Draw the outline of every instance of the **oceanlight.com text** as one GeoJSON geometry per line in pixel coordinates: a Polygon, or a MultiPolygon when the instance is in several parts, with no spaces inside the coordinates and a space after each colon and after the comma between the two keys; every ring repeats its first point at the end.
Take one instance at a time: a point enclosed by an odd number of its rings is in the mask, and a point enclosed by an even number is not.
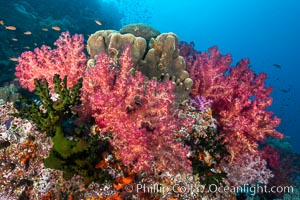
{"type": "Polygon", "coordinates": [[[184,184],[181,183],[179,184],[170,185],[152,184],[139,183],[134,185],[130,183],[123,188],[128,192],[135,192],[154,193],[169,194],[173,193],[174,194],[189,194],[191,195],[209,193],[246,193],[250,195],[254,195],[260,193],[260,194],[265,193],[293,193],[294,191],[293,186],[276,186],[268,187],[265,185],[248,185],[248,184],[240,186],[219,186],[214,184],[206,185],[202,185],[184,184]]]}

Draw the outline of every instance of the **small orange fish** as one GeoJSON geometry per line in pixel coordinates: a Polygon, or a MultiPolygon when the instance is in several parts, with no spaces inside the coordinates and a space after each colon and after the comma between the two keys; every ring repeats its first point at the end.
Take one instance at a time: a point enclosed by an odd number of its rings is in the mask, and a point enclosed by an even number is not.
{"type": "Polygon", "coordinates": [[[8,30],[16,30],[16,27],[14,26],[6,26],[4,27],[8,30]]]}
{"type": "Polygon", "coordinates": [[[42,28],[42,31],[48,31],[48,28],[42,28]]]}
{"type": "Polygon", "coordinates": [[[62,29],[58,26],[52,26],[52,29],[56,31],[60,31],[62,29]]]}
{"type": "Polygon", "coordinates": [[[18,60],[18,58],[13,57],[11,58],[8,59],[15,62],[19,61],[18,60]]]}
{"type": "Polygon", "coordinates": [[[4,25],[4,21],[2,20],[0,20],[0,25],[4,25]]]}
{"type": "Polygon", "coordinates": [[[33,34],[29,31],[26,31],[25,33],[24,31],[24,35],[29,35],[33,34]]]}
{"type": "Polygon", "coordinates": [[[18,41],[18,39],[17,38],[13,38],[10,40],[14,41],[18,41]]]}
{"type": "Polygon", "coordinates": [[[95,22],[97,24],[100,26],[102,25],[102,22],[100,20],[96,19],[95,22]]]}

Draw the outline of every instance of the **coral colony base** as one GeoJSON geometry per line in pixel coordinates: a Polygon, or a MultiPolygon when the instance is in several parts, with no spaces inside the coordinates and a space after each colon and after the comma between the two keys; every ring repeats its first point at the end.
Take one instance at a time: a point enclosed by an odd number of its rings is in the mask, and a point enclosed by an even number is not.
{"type": "Polygon", "coordinates": [[[34,94],[21,97],[21,101],[14,104],[8,102],[1,106],[0,174],[0,199],[174,199],[234,199],[238,192],[233,188],[244,185],[243,193],[248,188],[257,184],[264,185],[274,176],[273,169],[280,165],[279,152],[273,147],[266,143],[267,138],[284,138],[276,129],[281,120],[265,109],[273,103],[270,97],[271,88],[266,88],[264,84],[266,77],[263,73],[256,75],[249,67],[249,60],[243,59],[235,66],[231,66],[231,55],[222,55],[216,46],[205,52],[197,52],[190,43],[180,42],[174,33],[160,33],[152,28],[139,24],[127,26],[120,31],[105,30],[96,32],[88,40],[87,49],[90,56],[88,61],[84,51],[84,36],[76,34],[72,36],[64,31],[55,43],[56,49],[50,49],[46,46],[25,52],[19,57],[16,72],[20,84],[34,94]],[[232,188],[225,192],[216,189],[226,187],[232,188]]]}

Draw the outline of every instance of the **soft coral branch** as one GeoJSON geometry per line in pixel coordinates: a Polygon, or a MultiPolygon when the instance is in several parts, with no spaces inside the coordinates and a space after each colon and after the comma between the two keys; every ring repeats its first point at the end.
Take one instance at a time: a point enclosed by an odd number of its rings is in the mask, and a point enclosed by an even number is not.
{"type": "MultiPolygon", "coordinates": [[[[241,162],[242,156],[246,152],[251,155],[258,151],[258,144],[265,141],[267,136],[281,138],[284,136],[275,129],[281,123],[279,118],[273,116],[274,113],[265,109],[272,104],[272,99],[270,96],[272,89],[271,87],[265,87],[266,74],[262,73],[257,75],[249,68],[249,59],[243,59],[235,66],[230,66],[232,59],[230,54],[222,55],[217,47],[212,47],[206,52],[201,53],[190,50],[190,54],[185,52],[185,56],[188,71],[195,84],[192,90],[191,96],[200,95],[213,100],[212,109],[218,121],[220,130],[225,139],[223,142],[227,144],[227,148],[231,155],[231,161],[241,162]]],[[[187,45],[185,42],[180,45],[187,45]]]]}
{"type": "Polygon", "coordinates": [[[130,54],[130,46],[126,46],[123,53],[118,60],[119,64],[113,64],[109,59],[107,55],[103,53],[97,56],[96,66],[89,68],[84,79],[82,99],[85,104],[89,105],[97,124],[101,127],[103,132],[112,132],[113,138],[111,142],[117,151],[117,154],[125,165],[133,167],[136,172],[146,171],[155,166],[159,169],[166,169],[170,171],[182,170],[191,171],[191,167],[188,163],[186,157],[188,152],[188,148],[183,147],[182,144],[174,141],[174,131],[180,127],[183,123],[190,119],[178,119],[176,114],[177,112],[173,106],[175,96],[173,93],[174,86],[171,81],[164,83],[159,83],[153,80],[146,80],[144,76],[139,72],[132,73],[131,69],[133,65],[130,54]]]}
{"type": "Polygon", "coordinates": [[[52,50],[44,45],[40,48],[35,48],[33,52],[31,51],[27,51],[21,54],[21,55],[18,59],[18,63],[15,74],[19,79],[21,85],[31,91],[35,90],[34,79],[41,79],[45,78],[49,84],[49,86],[53,88],[53,78],[54,74],[59,74],[61,77],[68,76],[68,87],[73,87],[77,82],[77,80],[83,76],[86,66],[86,57],[83,51],[84,47],[84,40],[82,35],[76,34],[71,37],[69,32],[63,32],[59,38],[54,44],[57,48],[52,50]]]}

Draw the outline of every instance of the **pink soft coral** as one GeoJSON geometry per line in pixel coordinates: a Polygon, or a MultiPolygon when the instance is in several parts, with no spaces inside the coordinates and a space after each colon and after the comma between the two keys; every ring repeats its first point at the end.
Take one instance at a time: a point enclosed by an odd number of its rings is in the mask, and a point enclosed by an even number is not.
{"type": "Polygon", "coordinates": [[[123,53],[120,57],[117,65],[111,62],[107,54],[102,53],[97,57],[96,66],[89,68],[84,79],[82,91],[82,100],[85,105],[89,105],[97,124],[101,127],[103,132],[107,131],[112,132],[113,136],[111,142],[117,151],[117,154],[125,165],[132,166],[135,172],[145,172],[155,167],[159,170],[175,171],[179,170],[191,171],[191,167],[188,163],[186,157],[189,149],[185,147],[180,143],[174,141],[174,131],[180,127],[182,123],[186,122],[190,119],[178,119],[175,108],[173,108],[174,96],[173,92],[174,86],[171,82],[162,83],[152,80],[147,80],[140,72],[136,72],[132,75],[131,67],[133,66],[130,54],[130,46],[126,46],[123,53]]]}
{"type": "MultiPolygon", "coordinates": [[[[189,73],[195,84],[192,90],[192,96],[200,95],[213,100],[212,108],[219,124],[219,130],[224,137],[227,148],[231,155],[231,161],[242,162],[241,157],[244,153],[254,154],[258,151],[258,142],[264,142],[267,136],[281,138],[284,136],[275,129],[281,123],[279,118],[273,116],[272,112],[265,109],[272,104],[272,99],[270,96],[272,89],[271,87],[266,88],[264,84],[266,76],[263,72],[257,75],[249,68],[249,59],[243,59],[234,67],[230,66],[232,59],[230,54],[222,56],[217,47],[212,47],[207,52],[199,53],[192,50],[190,55],[185,52],[185,57],[189,73]]],[[[182,43],[182,49],[188,49],[183,47],[187,44],[182,43]]]]}
{"type": "Polygon", "coordinates": [[[271,171],[267,167],[267,162],[263,159],[257,154],[247,154],[245,153],[241,155],[241,159],[240,162],[236,163],[233,165],[229,165],[227,169],[226,170],[228,174],[228,179],[231,184],[235,186],[238,186],[250,184],[256,184],[258,183],[263,184],[267,184],[269,180],[273,175],[271,171]]]}
{"type": "Polygon", "coordinates": [[[75,34],[71,38],[69,32],[63,32],[59,38],[54,44],[58,48],[51,50],[46,46],[44,44],[40,49],[36,48],[33,52],[29,51],[22,53],[18,60],[19,64],[17,65],[15,74],[19,79],[21,85],[31,91],[35,90],[34,79],[39,79],[46,78],[50,86],[53,87],[53,81],[52,81],[54,74],[59,74],[63,78],[66,74],[68,77],[68,87],[72,87],[76,83],[79,78],[83,76],[86,66],[86,57],[83,51],[84,47],[84,40],[82,35],[75,34]]]}

